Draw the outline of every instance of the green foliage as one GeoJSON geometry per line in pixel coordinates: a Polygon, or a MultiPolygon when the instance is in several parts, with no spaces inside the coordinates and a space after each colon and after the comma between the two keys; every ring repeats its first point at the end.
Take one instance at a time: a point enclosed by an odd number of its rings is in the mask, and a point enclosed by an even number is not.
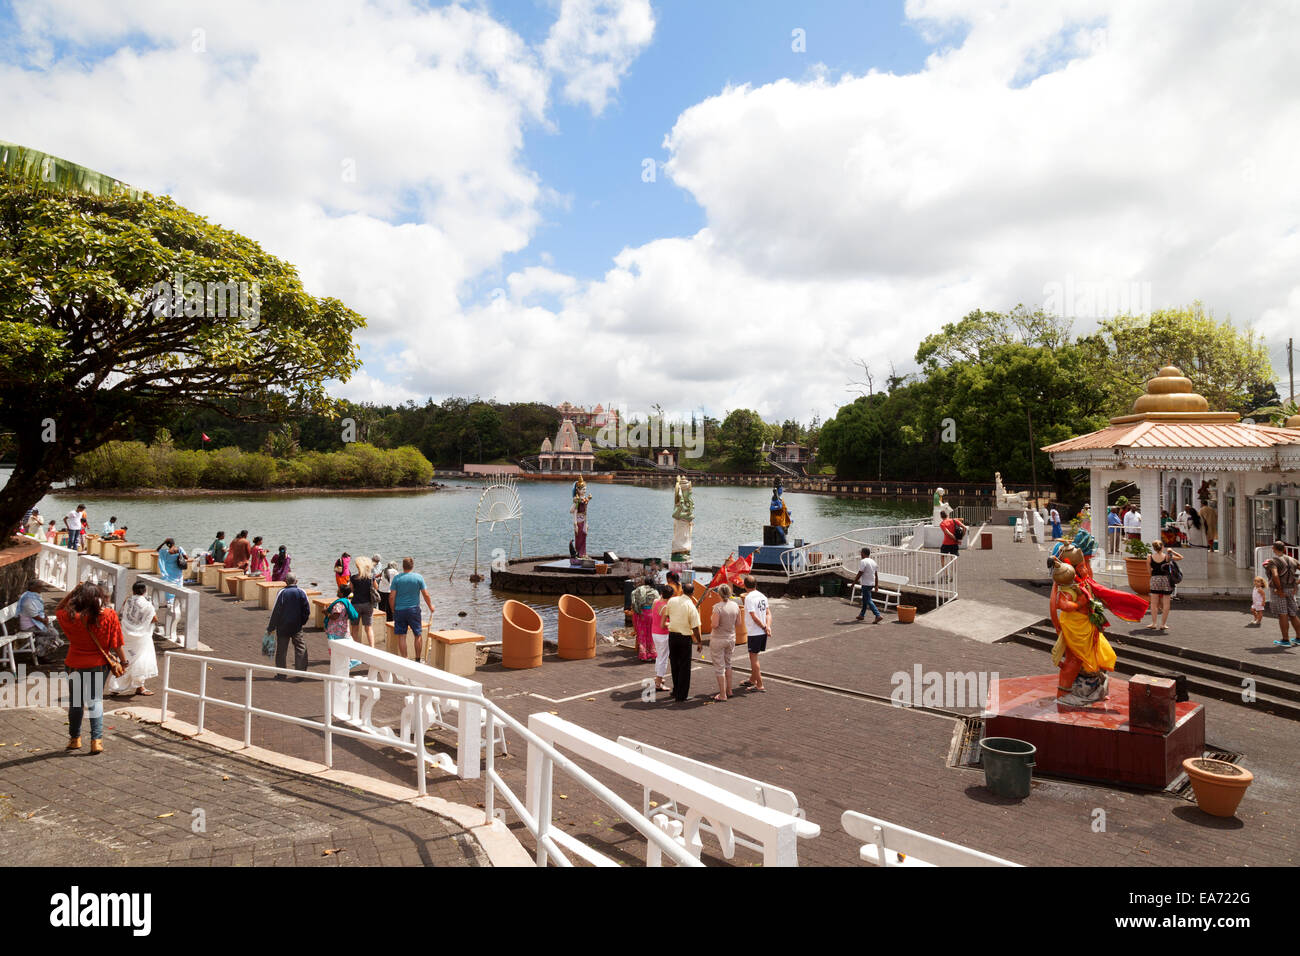
{"type": "Polygon", "coordinates": [[[228,447],[208,452],[172,449],[164,446],[147,446],[140,442],[110,442],[77,457],[73,471],[79,486],[97,490],[180,489],[261,489],[307,487],[427,487],[433,476],[433,465],[416,449],[406,445],[396,449],[381,449],[358,443],[332,453],[308,452],[288,460],[228,447]]]}
{"type": "Polygon", "coordinates": [[[742,471],[757,471],[763,459],[762,444],[768,437],[768,429],[757,412],[746,409],[737,409],[726,416],[719,429],[717,439],[721,447],[721,455],[730,466],[742,471]]]}
{"type": "Polygon", "coordinates": [[[1152,549],[1149,544],[1137,538],[1129,538],[1125,545],[1125,549],[1131,557],[1140,558],[1147,558],[1150,554],[1152,549]]]}

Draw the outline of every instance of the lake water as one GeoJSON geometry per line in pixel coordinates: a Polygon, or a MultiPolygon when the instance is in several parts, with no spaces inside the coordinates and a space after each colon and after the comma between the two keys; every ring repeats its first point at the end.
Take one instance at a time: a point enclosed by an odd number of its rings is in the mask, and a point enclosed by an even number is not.
{"type": "MultiPolygon", "coordinates": [[[[129,539],[151,547],[170,536],[191,553],[205,550],[221,529],[229,542],[241,528],[261,537],[271,551],[286,544],[299,581],[320,583],[327,594],[332,591],[332,565],[344,549],[354,555],[379,553],[385,561],[412,555],[434,598],[438,626],[463,626],[489,635],[497,632],[502,599],[484,583],[470,584],[474,553],[470,542],[452,581],[447,580],[463,540],[474,535],[474,515],[482,484],[454,481],[447,488],[421,494],[194,496],[119,498],[54,492],[38,505],[45,520],[59,519],[81,502],[87,506],[92,531],[112,515],[129,528],[129,539]]],[[[590,483],[588,552],[597,555],[608,549],[621,555],[668,558],[671,544],[673,495],[671,484],[655,487],[590,483]]],[[[771,495],[770,488],[709,486],[694,488],[695,513],[693,556],[696,565],[718,564],[741,543],[760,541],[771,495]]],[[[896,523],[900,518],[929,514],[925,503],[876,501],[787,492],[785,500],[793,518],[791,537],[814,541],[855,528],[896,523]]],[[[523,509],[523,538],[525,555],[566,553],[571,534],[571,484],[555,482],[521,482],[518,487],[523,509]]],[[[485,525],[480,538],[480,568],[486,576],[492,550],[510,545],[504,525],[489,533],[485,525]]],[[[596,599],[593,603],[621,606],[621,598],[596,599]]],[[[527,601],[545,606],[549,599],[531,595],[527,601]]],[[[602,617],[601,630],[622,624],[602,617]]]]}

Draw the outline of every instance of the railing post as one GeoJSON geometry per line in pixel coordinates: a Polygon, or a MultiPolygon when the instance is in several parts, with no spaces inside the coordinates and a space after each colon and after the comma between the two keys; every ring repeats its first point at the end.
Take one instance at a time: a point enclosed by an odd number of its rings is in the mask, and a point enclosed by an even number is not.
{"type": "Polygon", "coordinates": [[[426,693],[416,689],[415,698],[416,711],[415,716],[414,736],[415,754],[417,765],[417,789],[420,796],[427,795],[427,778],[425,738],[426,724],[426,693]]]}
{"type": "Polygon", "coordinates": [[[333,681],[327,676],[322,682],[324,690],[324,709],[323,713],[325,756],[325,763],[328,768],[333,769],[332,750],[332,739],[333,681]]]}
{"type": "Polygon", "coordinates": [[[544,842],[550,830],[552,809],[553,763],[549,755],[539,752],[541,763],[539,770],[539,784],[536,816],[537,834],[537,866],[544,869],[548,864],[548,852],[544,842]]]}
{"type": "Polygon", "coordinates": [[[493,779],[495,752],[494,740],[495,732],[495,714],[489,706],[485,711],[485,733],[488,743],[485,768],[486,787],[485,798],[485,825],[491,826],[494,816],[494,801],[495,791],[493,779]]]}
{"type": "Polygon", "coordinates": [[[197,728],[200,733],[204,730],[205,709],[206,699],[206,686],[208,669],[209,665],[205,662],[201,662],[201,666],[199,688],[199,697],[197,719],[197,728]]]}
{"type": "Polygon", "coordinates": [[[246,681],[245,694],[245,710],[244,743],[245,748],[251,747],[252,700],[252,667],[251,665],[246,668],[245,677],[246,681]]]}
{"type": "Polygon", "coordinates": [[[159,724],[160,726],[165,722],[167,714],[167,709],[168,695],[170,683],[170,675],[172,660],[170,653],[164,652],[163,659],[163,682],[162,693],[160,701],[160,711],[159,724]]]}

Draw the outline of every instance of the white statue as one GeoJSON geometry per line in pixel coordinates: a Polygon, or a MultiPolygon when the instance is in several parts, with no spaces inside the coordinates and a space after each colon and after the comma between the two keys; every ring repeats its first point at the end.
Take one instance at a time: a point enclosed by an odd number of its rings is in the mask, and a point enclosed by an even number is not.
{"type": "Polygon", "coordinates": [[[1024,510],[1027,506],[1027,492],[1007,493],[1003,485],[1000,472],[995,472],[995,485],[996,507],[1005,510],[1024,510]]]}
{"type": "Polygon", "coordinates": [[[674,493],[674,507],[673,511],[674,529],[671,549],[673,562],[689,562],[691,558],[693,522],[694,513],[691,483],[680,474],[677,478],[674,493]]]}

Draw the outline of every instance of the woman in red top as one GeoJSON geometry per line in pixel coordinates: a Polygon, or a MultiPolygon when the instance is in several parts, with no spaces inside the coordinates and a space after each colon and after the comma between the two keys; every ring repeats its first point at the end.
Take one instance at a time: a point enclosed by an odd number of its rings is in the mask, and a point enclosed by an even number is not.
{"type": "Polygon", "coordinates": [[[56,610],[56,617],[69,644],[65,663],[70,675],[69,736],[68,750],[80,750],[83,711],[89,710],[91,733],[91,754],[103,752],[103,711],[102,698],[108,671],[107,661],[102,651],[115,651],[120,658],[124,642],[120,622],[105,589],[93,583],[83,582],[65,597],[56,610]]]}

